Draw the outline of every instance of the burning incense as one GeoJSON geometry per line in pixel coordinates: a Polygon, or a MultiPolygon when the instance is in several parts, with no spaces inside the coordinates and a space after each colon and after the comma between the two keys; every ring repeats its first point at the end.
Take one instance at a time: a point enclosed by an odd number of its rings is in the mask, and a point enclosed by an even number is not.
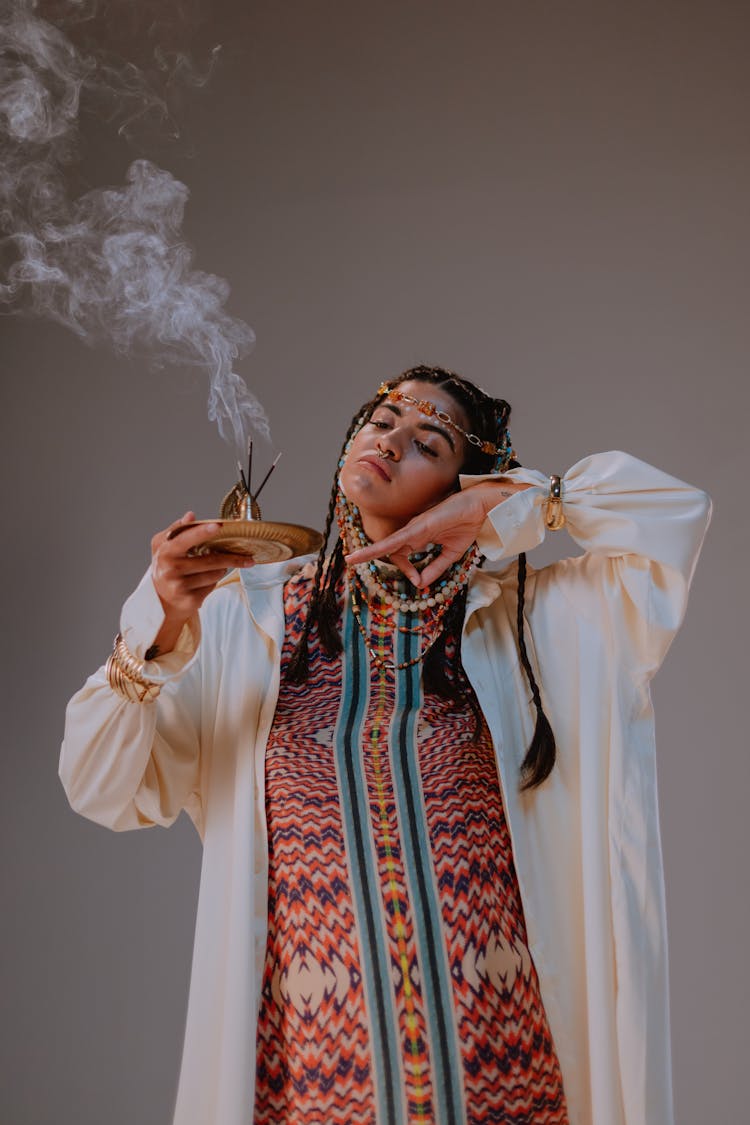
{"type": "Polygon", "coordinates": [[[245,491],[249,494],[248,482],[245,477],[244,471],[238,459],[236,463],[239,473],[241,482],[245,491]]]}
{"type": "Polygon", "coordinates": [[[255,493],[251,495],[252,500],[256,501],[266,483],[282,455],[281,451],[276,457],[270,467],[266,475],[255,493]]]}

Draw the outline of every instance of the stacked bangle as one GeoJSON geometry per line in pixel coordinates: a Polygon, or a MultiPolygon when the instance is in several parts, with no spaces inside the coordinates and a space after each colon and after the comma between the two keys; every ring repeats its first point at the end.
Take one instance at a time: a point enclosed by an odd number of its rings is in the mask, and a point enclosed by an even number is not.
{"type": "Polygon", "coordinates": [[[105,673],[110,687],[128,702],[141,703],[155,701],[161,689],[161,685],[147,679],[144,674],[144,663],[138,660],[131,654],[120,633],[114,640],[114,647],[105,667],[105,673]]]}

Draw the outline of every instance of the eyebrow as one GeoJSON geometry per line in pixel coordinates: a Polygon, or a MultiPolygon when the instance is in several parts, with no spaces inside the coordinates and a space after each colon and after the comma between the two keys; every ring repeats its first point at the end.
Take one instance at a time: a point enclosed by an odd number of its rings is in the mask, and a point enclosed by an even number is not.
{"type": "MultiPolygon", "coordinates": [[[[418,423],[420,429],[431,431],[443,437],[448,443],[452,451],[455,452],[455,444],[449,432],[441,427],[429,422],[418,423]]],[[[384,402],[378,405],[384,408],[388,409],[399,417],[402,417],[402,413],[399,407],[394,404],[388,402],[384,402]]]]}

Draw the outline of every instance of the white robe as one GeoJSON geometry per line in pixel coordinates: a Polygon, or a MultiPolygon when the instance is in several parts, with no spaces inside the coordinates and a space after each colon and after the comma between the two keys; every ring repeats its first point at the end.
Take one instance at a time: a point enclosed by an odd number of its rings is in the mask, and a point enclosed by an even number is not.
{"type": "MultiPolygon", "coordinates": [[[[523,796],[518,790],[519,768],[533,733],[535,714],[519,658],[516,635],[517,555],[542,541],[549,478],[529,469],[512,470],[510,477],[533,485],[492,509],[478,541],[489,563],[472,578],[464,626],[463,661],[492,733],[532,953],[563,1076],[572,1125],[672,1125],[665,902],[658,820],[653,717],[649,684],[683,618],[689,585],[711,513],[707,495],[622,452],[585,457],[562,478],[567,529],[586,553],[528,573],[525,608],[527,645],[558,745],[557,765],[542,786],[523,796]]],[[[113,830],[171,824],[184,807],[202,837],[204,848],[188,1015],[174,1125],[252,1125],[254,1097],[256,1028],[267,933],[267,845],[264,792],[265,747],[277,700],[283,627],[283,582],[305,559],[235,573],[208,598],[172,653],[147,665],[148,676],[164,683],[156,703],[131,704],[110,691],[102,667],[69,703],[59,772],[73,808],[113,830]]],[[[163,621],[160,603],[148,573],[122,610],[121,631],[131,651],[142,658],[163,621]]],[[[463,477],[463,488],[485,478],[463,477]]]]}

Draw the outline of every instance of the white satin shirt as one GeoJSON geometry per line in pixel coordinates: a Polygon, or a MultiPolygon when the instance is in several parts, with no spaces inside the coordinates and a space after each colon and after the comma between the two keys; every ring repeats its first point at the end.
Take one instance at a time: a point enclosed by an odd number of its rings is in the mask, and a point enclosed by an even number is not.
{"type": "MultiPolygon", "coordinates": [[[[540,788],[521,795],[518,788],[519,769],[534,730],[535,713],[519,658],[516,635],[517,556],[543,541],[549,479],[533,469],[513,469],[508,476],[533,485],[492,509],[477,541],[489,561],[472,577],[464,626],[463,662],[492,732],[531,948],[563,1075],[572,1125],[672,1125],[665,901],[657,803],[654,727],[649,685],[683,619],[689,585],[711,513],[707,495],[624,453],[586,456],[563,476],[563,507],[569,532],[586,553],[527,573],[525,612],[527,646],[559,748],[555,770],[540,788]]],[[[174,1125],[252,1125],[256,1030],[267,931],[267,849],[264,794],[265,748],[276,704],[284,623],[283,583],[306,559],[235,572],[206,601],[198,616],[186,626],[175,651],[147,665],[148,677],[164,683],[158,700],[143,705],[125,702],[109,688],[102,667],[69,703],[59,771],[72,807],[114,830],[170,824],[185,808],[203,839],[203,859],[186,1034],[174,1125]]],[[[148,573],[122,610],[121,631],[130,650],[142,659],[163,621],[160,603],[148,573]]],[[[486,478],[463,477],[464,488],[486,478]]]]}

